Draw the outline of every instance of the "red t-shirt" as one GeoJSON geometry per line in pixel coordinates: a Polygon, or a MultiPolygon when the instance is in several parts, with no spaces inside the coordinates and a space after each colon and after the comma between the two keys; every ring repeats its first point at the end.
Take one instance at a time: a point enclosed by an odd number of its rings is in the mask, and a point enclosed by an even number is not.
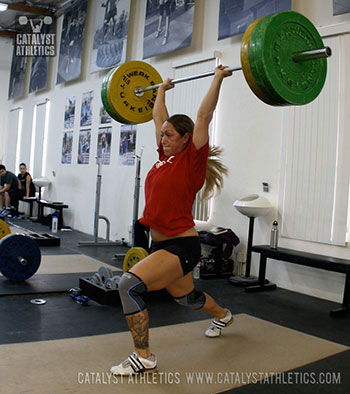
{"type": "Polygon", "coordinates": [[[140,220],[141,223],[162,233],[171,236],[181,233],[193,227],[194,223],[192,213],[192,206],[197,193],[202,187],[205,181],[207,158],[208,160],[209,147],[208,143],[198,150],[195,147],[191,139],[188,145],[183,151],[176,155],[167,157],[165,155],[161,145],[158,147],[159,157],[158,162],[154,164],[147,176],[145,184],[145,196],[146,202],[142,218],[140,220]]]}

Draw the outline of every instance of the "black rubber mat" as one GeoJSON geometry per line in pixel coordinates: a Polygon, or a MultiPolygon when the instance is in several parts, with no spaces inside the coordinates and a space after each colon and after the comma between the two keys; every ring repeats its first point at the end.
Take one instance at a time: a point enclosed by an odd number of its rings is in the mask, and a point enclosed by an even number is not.
{"type": "Polygon", "coordinates": [[[26,281],[12,281],[0,276],[0,297],[4,296],[17,295],[31,294],[54,293],[64,292],[69,291],[70,288],[79,286],[79,277],[90,277],[94,272],[88,272],[86,273],[54,274],[36,274],[26,281]]]}
{"type": "MultiPolygon", "coordinates": [[[[29,295],[0,297],[0,335],[0,344],[29,342],[79,337],[83,336],[107,334],[117,332],[127,331],[128,327],[122,309],[121,305],[102,305],[92,300],[86,305],[79,304],[67,294],[51,294],[29,295]],[[43,299],[47,302],[42,305],[34,305],[30,301],[37,298],[43,299]]],[[[170,296],[163,292],[147,293],[146,299],[150,316],[150,327],[168,326],[169,320],[173,324],[208,319],[208,315],[197,311],[188,312],[187,308],[182,307],[173,301],[170,296]]]]}

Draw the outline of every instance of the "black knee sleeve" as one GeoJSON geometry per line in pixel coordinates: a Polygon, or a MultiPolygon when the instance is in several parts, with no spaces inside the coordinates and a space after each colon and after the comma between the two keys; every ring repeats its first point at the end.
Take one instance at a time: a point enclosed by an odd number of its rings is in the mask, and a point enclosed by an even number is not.
{"type": "Polygon", "coordinates": [[[141,295],[146,292],[147,288],[143,281],[134,274],[130,272],[127,272],[122,275],[118,286],[120,299],[121,299],[124,314],[127,315],[138,313],[146,308],[146,305],[141,295]]]}
{"type": "Polygon", "coordinates": [[[175,301],[181,305],[188,307],[195,310],[200,309],[205,305],[206,299],[205,293],[204,293],[200,291],[196,291],[194,288],[190,293],[182,297],[178,298],[174,298],[175,301]]]}

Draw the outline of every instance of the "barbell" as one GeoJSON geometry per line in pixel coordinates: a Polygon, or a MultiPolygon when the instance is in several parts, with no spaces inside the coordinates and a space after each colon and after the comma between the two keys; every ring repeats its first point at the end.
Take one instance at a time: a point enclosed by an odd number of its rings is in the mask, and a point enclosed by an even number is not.
{"type": "Polygon", "coordinates": [[[2,238],[0,245],[0,271],[7,279],[15,281],[23,281],[28,279],[35,274],[39,268],[41,260],[41,253],[39,248],[35,241],[34,241],[28,236],[21,234],[9,234],[2,238]]]}
{"type": "MultiPolygon", "coordinates": [[[[327,71],[327,65],[326,58],[331,56],[331,49],[325,46],[316,28],[305,16],[293,11],[285,11],[257,19],[250,24],[243,36],[241,47],[241,66],[227,68],[231,71],[242,70],[247,83],[255,95],[265,103],[273,106],[304,105],[313,101],[321,92],[325,82],[327,71]]],[[[158,72],[148,63],[141,61],[130,61],[110,70],[106,75],[102,83],[101,96],[104,107],[111,117],[120,123],[129,124],[135,124],[147,122],[152,119],[152,112],[157,94],[157,90],[162,83],[162,79],[158,72]]],[[[172,85],[214,75],[214,71],[172,80],[172,85]]]]}
{"type": "Polygon", "coordinates": [[[7,223],[2,219],[0,219],[0,240],[6,236],[10,234],[11,234],[11,230],[7,223]]]}
{"type": "Polygon", "coordinates": [[[7,223],[3,220],[0,220],[0,273],[8,279],[16,281],[23,281],[29,278],[35,274],[39,267],[41,262],[41,252],[36,242],[30,237],[23,234],[11,234],[11,230],[7,223]]]}
{"type": "Polygon", "coordinates": [[[124,258],[123,263],[123,272],[127,272],[128,271],[141,260],[148,256],[149,253],[143,248],[141,247],[133,247],[128,250],[128,251],[124,258]]]}

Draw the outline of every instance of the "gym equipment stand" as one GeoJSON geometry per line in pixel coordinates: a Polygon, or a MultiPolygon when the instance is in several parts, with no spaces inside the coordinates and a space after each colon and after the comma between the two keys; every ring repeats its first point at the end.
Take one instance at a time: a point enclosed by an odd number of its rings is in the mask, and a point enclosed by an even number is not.
{"type": "Polygon", "coordinates": [[[123,240],[121,241],[110,241],[110,222],[108,218],[99,214],[100,208],[100,200],[102,177],[101,171],[102,167],[102,156],[98,158],[98,166],[96,186],[95,210],[94,219],[94,241],[79,241],[77,246],[126,246],[126,244],[123,240]],[[99,219],[106,221],[106,240],[102,241],[98,239],[99,219]]]}
{"type": "MultiPolygon", "coordinates": [[[[139,199],[140,185],[141,175],[140,177],[141,167],[141,160],[143,152],[143,147],[142,147],[139,155],[135,154],[136,160],[136,171],[135,178],[134,195],[133,214],[132,229],[132,233],[131,248],[135,247],[135,224],[138,219],[139,199]]],[[[113,258],[114,259],[123,258],[127,254],[115,254],[113,258]]]]}

